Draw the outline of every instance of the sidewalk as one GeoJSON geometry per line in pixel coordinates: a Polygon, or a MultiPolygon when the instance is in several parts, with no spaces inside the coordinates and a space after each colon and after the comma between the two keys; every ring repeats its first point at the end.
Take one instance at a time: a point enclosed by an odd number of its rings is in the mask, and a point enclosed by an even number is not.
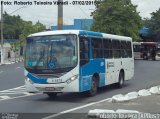
{"type": "Polygon", "coordinates": [[[114,96],[111,98],[105,99],[101,101],[96,102],[92,102],[95,104],[87,104],[90,106],[85,106],[81,108],[77,109],[70,109],[74,111],[65,112],[67,111],[65,111],[57,116],[56,116],[50,119],[159,119],[160,119],[160,86],[155,86],[148,89],[143,89],[137,92],[133,92],[126,94],[121,97],[121,94],[114,96]],[[132,117],[132,118],[129,117],[133,116],[132,117]],[[129,97],[130,95],[130,99],[129,97]]]}
{"type": "MultiPolygon", "coordinates": [[[[153,87],[149,89],[147,89],[144,95],[141,93],[144,93],[144,90],[139,91],[138,94],[142,94],[144,96],[139,96],[134,99],[129,100],[125,100],[125,97],[123,101],[119,98],[116,99],[120,99],[117,102],[113,101],[114,97],[116,97],[117,96],[113,96],[110,100],[111,101],[104,101],[106,102],[96,104],[86,108],[88,108],[88,114],[87,119],[90,119],[94,117],[99,118],[100,114],[103,113],[108,114],[112,113],[121,114],[121,113],[128,114],[135,114],[135,116],[139,114],[141,114],[137,117],[131,118],[120,118],[122,119],[160,119],[160,89],[158,85],[157,87],[153,87]]],[[[119,118],[115,118],[118,119],[120,119],[119,118]]],[[[127,93],[130,94],[132,93],[127,93]]],[[[115,119],[114,116],[113,118],[115,119]]],[[[132,94],[134,94],[133,92],[132,94]]],[[[85,117],[84,119],[86,119],[85,117]]],[[[110,119],[112,119],[111,117],[110,119]]]]}
{"type": "Polygon", "coordinates": [[[156,94],[148,96],[143,97],[139,97],[139,98],[131,100],[127,102],[115,103],[109,102],[107,101],[102,103],[96,104],[90,107],[89,106],[90,110],[95,109],[100,109],[113,110],[115,111],[119,109],[128,110],[133,110],[145,113],[158,114],[160,114],[160,95],[154,95],[156,94]]]}
{"type": "Polygon", "coordinates": [[[148,96],[142,97],[140,97],[136,99],[131,100],[127,102],[115,103],[107,101],[95,104],[91,106],[88,106],[84,108],[68,113],[65,113],[55,117],[51,118],[52,119],[160,119],[160,95],[154,95],[156,94],[148,96]],[[123,114],[130,114],[134,116],[133,118],[122,118],[123,114]],[[116,115],[117,117],[117,114],[121,114],[121,118],[118,118],[113,115],[116,115]],[[104,117],[100,117],[100,114],[104,114],[105,115],[104,117]],[[111,118],[106,118],[108,117],[113,117],[111,118]],[[87,112],[89,113],[86,113],[87,112]]]}
{"type": "MultiPolygon", "coordinates": [[[[16,58],[16,60],[13,58],[5,60],[3,64],[12,64],[16,63],[21,62],[24,60],[23,57],[19,57],[21,58],[16,58]]],[[[1,62],[0,65],[2,65],[1,62]]]]}

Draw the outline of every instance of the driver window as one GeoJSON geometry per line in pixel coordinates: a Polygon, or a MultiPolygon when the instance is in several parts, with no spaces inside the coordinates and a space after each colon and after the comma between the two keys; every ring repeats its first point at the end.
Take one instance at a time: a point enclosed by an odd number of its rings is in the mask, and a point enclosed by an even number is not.
{"type": "Polygon", "coordinates": [[[85,37],[80,37],[80,64],[81,66],[84,65],[89,62],[89,39],[85,37]]]}

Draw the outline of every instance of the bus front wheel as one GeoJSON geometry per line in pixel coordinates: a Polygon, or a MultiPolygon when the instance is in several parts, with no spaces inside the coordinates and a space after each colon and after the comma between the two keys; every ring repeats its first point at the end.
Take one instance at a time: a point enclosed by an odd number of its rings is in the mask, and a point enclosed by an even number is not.
{"type": "Polygon", "coordinates": [[[98,85],[97,81],[95,77],[94,76],[91,82],[91,87],[89,91],[87,92],[89,96],[95,96],[97,93],[98,85]]]}

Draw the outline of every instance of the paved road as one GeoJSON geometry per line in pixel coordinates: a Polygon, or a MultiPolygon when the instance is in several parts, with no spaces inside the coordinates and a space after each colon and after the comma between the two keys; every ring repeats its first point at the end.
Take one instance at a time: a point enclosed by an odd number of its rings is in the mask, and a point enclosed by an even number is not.
{"type": "Polygon", "coordinates": [[[0,91],[5,90],[12,88],[13,88],[24,85],[24,79],[23,62],[19,63],[18,63],[6,65],[1,65],[0,68],[0,91]]]}
{"type": "MultiPolygon", "coordinates": [[[[54,99],[49,99],[46,95],[40,94],[14,99],[0,101],[0,112],[10,112],[19,113],[17,112],[26,113],[58,113],[63,111],[93,102],[101,100],[107,98],[112,97],[113,95],[121,93],[124,94],[128,92],[135,91],[145,88],[148,88],[152,86],[159,85],[160,83],[160,71],[159,73],[160,66],[160,62],[156,61],[150,61],[136,60],[135,63],[135,75],[133,79],[127,82],[126,83],[125,87],[121,89],[116,89],[112,86],[105,88],[100,89],[99,94],[94,97],[85,97],[80,94],[75,94],[71,93],[67,94],[63,94],[58,97],[54,99]]],[[[13,74],[11,71],[9,73],[13,74]]],[[[78,111],[81,112],[81,110],[78,111]]]]}

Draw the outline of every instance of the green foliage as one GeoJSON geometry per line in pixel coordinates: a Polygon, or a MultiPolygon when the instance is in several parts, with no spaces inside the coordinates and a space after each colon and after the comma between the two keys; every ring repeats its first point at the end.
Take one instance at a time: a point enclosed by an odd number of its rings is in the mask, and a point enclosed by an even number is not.
{"type": "Polygon", "coordinates": [[[31,21],[27,21],[29,22],[23,22],[22,24],[23,28],[22,26],[22,31],[19,37],[20,37],[20,39],[24,40],[28,35],[33,33],[40,32],[45,30],[45,26],[38,21],[34,26],[31,21]]]}
{"type": "Polygon", "coordinates": [[[20,41],[15,41],[17,42],[10,43],[11,47],[11,49],[13,52],[17,52],[19,49],[20,45],[20,41]]]}
{"type": "Polygon", "coordinates": [[[91,30],[96,31],[112,34],[127,36],[132,37],[134,41],[135,40],[139,40],[139,31],[142,26],[142,22],[141,18],[136,10],[136,7],[138,6],[134,6],[131,2],[131,0],[104,0],[99,3],[101,4],[96,5],[96,10],[92,13],[94,20],[91,30]]]}
{"type": "Polygon", "coordinates": [[[45,30],[45,26],[41,23],[39,21],[35,24],[31,24],[33,23],[30,21],[25,21],[22,19],[21,18],[18,14],[18,16],[12,16],[8,14],[7,13],[6,11],[3,15],[4,21],[4,29],[3,27],[4,33],[4,39],[16,39],[23,40],[30,34],[38,32],[43,31],[45,30]]]}
{"type": "Polygon", "coordinates": [[[7,13],[6,11],[3,15],[4,20],[4,24],[3,33],[4,39],[18,39],[18,41],[11,43],[10,42],[11,48],[11,49],[15,54],[15,60],[16,58],[16,53],[21,47],[25,45],[25,38],[30,34],[43,31],[45,30],[45,26],[41,23],[39,21],[35,24],[31,24],[33,23],[30,21],[25,21],[19,16],[12,16],[8,14],[7,13]]]}
{"type": "Polygon", "coordinates": [[[3,14],[4,22],[4,39],[19,39],[19,35],[21,32],[21,23],[23,20],[19,17],[21,16],[12,16],[8,15],[6,12],[3,14]]]}

